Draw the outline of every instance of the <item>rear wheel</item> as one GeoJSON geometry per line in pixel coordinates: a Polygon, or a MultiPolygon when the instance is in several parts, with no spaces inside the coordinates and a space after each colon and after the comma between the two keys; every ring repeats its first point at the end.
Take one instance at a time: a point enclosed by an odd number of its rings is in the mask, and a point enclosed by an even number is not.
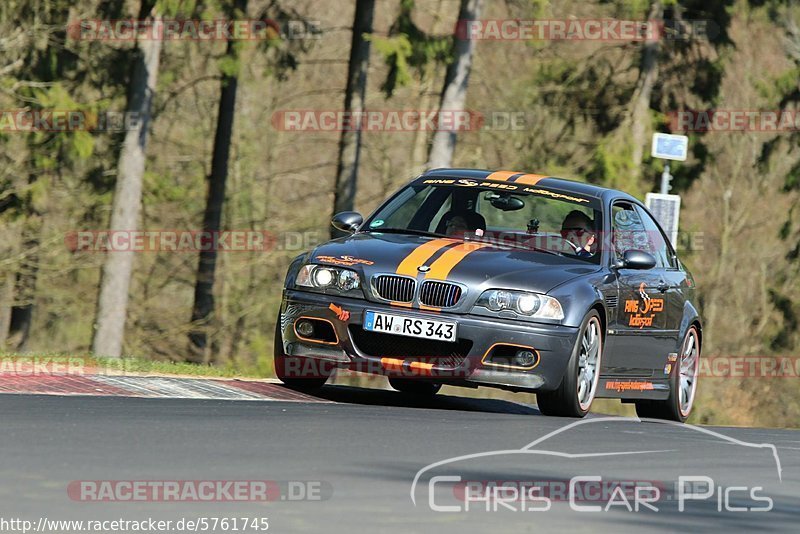
{"type": "Polygon", "coordinates": [[[547,415],[573,417],[583,417],[589,412],[596,394],[603,348],[602,328],[599,315],[596,310],[591,310],[583,320],[575,346],[568,364],[566,372],[558,389],[550,392],[541,392],[537,394],[537,404],[542,414],[547,415]]]}
{"type": "Polygon", "coordinates": [[[441,384],[413,379],[393,378],[389,378],[389,382],[392,387],[393,388],[403,393],[423,397],[430,397],[435,395],[441,388],[441,384]]]}
{"type": "Polygon", "coordinates": [[[321,388],[326,382],[333,370],[333,365],[319,360],[285,355],[283,346],[282,333],[279,314],[276,324],[274,342],[274,367],[277,378],[289,387],[306,390],[321,388]]]}
{"type": "Polygon", "coordinates": [[[697,372],[699,367],[700,351],[699,335],[696,327],[691,325],[684,338],[678,360],[675,367],[671,372],[670,387],[670,393],[668,399],[660,401],[643,400],[635,402],[638,417],[661,419],[681,422],[685,422],[691,413],[695,396],[697,384],[697,372]]]}

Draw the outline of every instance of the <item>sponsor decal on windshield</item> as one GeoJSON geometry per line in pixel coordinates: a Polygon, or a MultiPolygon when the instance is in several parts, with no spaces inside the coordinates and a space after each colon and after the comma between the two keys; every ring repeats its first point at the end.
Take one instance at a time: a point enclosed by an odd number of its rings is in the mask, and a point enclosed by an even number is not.
{"type": "MultiPolygon", "coordinates": [[[[590,199],[570,195],[540,188],[526,187],[517,184],[535,185],[540,179],[545,178],[545,176],[535,179],[529,179],[524,177],[536,176],[540,175],[519,175],[520,177],[515,179],[513,176],[507,181],[503,182],[493,181],[494,182],[468,179],[426,179],[421,182],[424,185],[450,185],[464,187],[478,187],[503,190],[508,191],[515,191],[577,203],[591,203],[590,199]],[[512,181],[517,183],[508,183],[512,181]]],[[[498,180],[489,175],[487,179],[498,180]]]]}
{"type": "Polygon", "coordinates": [[[542,189],[525,188],[521,191],[525,192],[544,196],[548,196],[555,199],[561,199],[573,202],[580,203],[586,203],[590,202],[588,199],[576,197],[542,189]]]}
{"type": "Polygon", "coordinates": [[[469,179],[426,179],[421,183],[428,185],[453,185],[465,187],[484,187],[496,189],[512,190],[516,190],[520,189],[517,185],[502,183],[484,181],[480,181],[469,179]]]}

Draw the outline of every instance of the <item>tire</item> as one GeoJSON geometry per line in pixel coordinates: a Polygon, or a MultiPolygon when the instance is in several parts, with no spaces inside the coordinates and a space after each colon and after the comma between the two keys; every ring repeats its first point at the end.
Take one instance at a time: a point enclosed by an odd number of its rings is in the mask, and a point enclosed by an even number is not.
{"type": "Polygon", "coordinates": [[[670,393],[668,399],[659,401],[645,400],[635,402],[637,415],[641,418],[649,418],[685,422],[691,413],[696,392],[697,384],[697,372],[699,367],[700,351],[700,340],[697,328],[693,325],[688,330],[682,342],[678,360],[671,373],[670,384],[670,393]]]}
{"type": "Polygon", "coordinates": [[[393,378],[389,378],[389,382],[392,387],[393,388],[403,393],[421,397],[433,397],[441,388],[441,384],[413,379],[393,378]]]}
{"type": "Polygon", "coordinates": [[[603,349],[603,333],[599,313],[595,310],[591,310],[582,321],[578,336],[561,383],[557,390],[537,393],[537,402],[540,412],[545,415],[582,418],[590,411],[592,402],[596,396],[603,349]]]}
{"type": "Polygon", "coordinates": [[[282,333],[279,314],[276,324],[274,342],[274,367],[277,378],[286,385],[294,389],[307,390],[319,389],[325,384],[333,370],[333,366],[319,360],[296,357],[286,355],[283,350],[282,333]],[[299,373],[311,370],[313,371],[307,376],[299,373]],[[290,371],[293,369],[301,370],[300,372],[290,371]]]}

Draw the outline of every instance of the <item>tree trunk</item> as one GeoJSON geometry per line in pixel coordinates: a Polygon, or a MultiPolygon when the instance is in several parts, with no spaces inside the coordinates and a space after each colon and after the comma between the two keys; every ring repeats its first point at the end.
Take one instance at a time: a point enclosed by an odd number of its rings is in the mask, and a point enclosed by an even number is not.
{"type": "Polygon", "coordinates": [[[39,214],[32,213],[28,215],[23,232],[23,239],[24,255],[20,267],[15,276],[14,285],[14,304],[11,309],[6,346],[15,351],[26,351],[33,314],[35,292],[39,266],[40,235],[42,222],[39,214]]]}
{"type": "MultiPolygon", "coordinates": [[[[466,95],[475,45],[475,39],[460,38],[457,30],[454,34],[454,60],[448,67],[445,77],[439,108],[440,112],[445,111],[449,113],[465,110],[466,95]]],[[[456,130],[449,130],[437,129],[433,137],[427,165],[428,169],[447,167],[452,164],[457,134],[456,130]]],[[[484,0],[461,0],[458,21],[479,20],[483,9],[484,0]]]]}
{"type": "MultiPolygon", "coordinates": [[[[211,171],[208,179],[209,187],[203,221],[203,231],[213,235],[221,230],[222,213],[225,197],[229,158],[234,118],[239,66],[238,44],[232,40],[227,43],[226,56],[234,61],[237,66],[233,72],[223,72],[212,158],[211,171]]],[[[194,303],[191,317],[192,329],[189,334],[189,351],[187,361],[199,363],[209,363],[215,358],[208,344],[208,328],[211,323],[215,304],[213,292],[217,259],[217,252],[214,247],[200,251],[194,295],[194,303]]],[[[236,0],[231,19],[244,14],[247,8],[247,0],[236,0]]]]}
{"type": "MultiPolygon", "coordinates": [[[[408,166],[403,179],[408,180],[424,171],[427,160],[429,133],[421,129],[416,129],[413,134],[408,166]]],[[[422,66],[423,72],[418,83],[417,111],[429,111],[434,95],[434,86],[437,81],[438,64],[434,61],[429,61],[422,66]]],[[[430,29],[429,34],[438,36],[441,17],[443,0],[439,0],[433,10],[434,21],[430,29]]]]}
{"type": "MultiPolygon", "coordinates": [[[[374,15],[375,0],[357,0],[353,26],[344,104],[344,113],[358,114],[365,110],[365,97],[369,59],[370,42],[364,39],[364,34],[371,34],[374,15]]],[[[353,210],[356,191],[361,139],[361,129],[357,127],[342,132],[339,145],[333,213],[353,210]]],[[[343,234],[332,228],[331,237],[338,237],[343,234]]]]}
{"type": "MultiPolygon", "coordinates": [[[[647,134],[650,126],[650,106],[653,89],[658,77],[658,57],[660,50],[660,39],[644,41],[639,76],[633,98],[631,114],[632,167],[637,181],[641,174],[641,166],[645,148],[648,144],[647,134]]],[[[660,0],[653,0],[648,16],[649,23],[660,23],[663,18],[663,10],[660,0]]]]}
{"type": "MultiPolygon", "coordinates": [[[[139,119],[126,133],[118,164],[117,175],[110,226],[111,231],[134,231],[138,229],[141,201],[142,182],[145,166],[145,154],[152,102],[155,93],[158,73],[161,45],[161,39],[137,41],[137,54],[133,64],[128,100],[127,111],[139,119]]],[[[109,252],[102,270],[92,350],[96,355],[116,357],[121,356],[127,310],[130,283],[135,251],[117,251],[109,252]]],[[[160,16],[154,13],[151,0],[142,3],[142,16],[152,20],[159,20],[160,16]]]]}
{"type": "MultiPolygon", "coordinates": [[[[0,318],[0,338],[0,345],[16,351],[26,351],[33,317],[37,282],[40,266],[41,234],[44,223],[43,217],[51,210],[25,195],[21,199],[12,189],[0,203],[0,213],[7,210],[17,211],[23,220],[22,233],[23,254],[19,267],[12,279],[13,294],[12,298],[13,304],[8,313],[8,323],[0,318]]],[[[4,75],[19,79],[22,72],[14,73],[23,65],[24,78],[47,85],[60,82],[65,65],[69,63],[64,46],[67,31],[58,29],[49,34],[45,48],[30,55],[26,63],[22,57],[4,68],[4,75]]],[[[44,147],[56,162],[56,168],[63,169],[70,163],[61,150],[61,139],[59,135],[43,143],[31,132],[26,139],[27,156],[32,167],[28,175],[28,186],[45,186],[48,190],[50,184],[36,183],[51,179],[53,170],[39,164],[36,154],[44,147]]],[[[69,3],[61,2],[51,2],[39,7],[38,20],[67,20],[70,12],[69,3]]]]}

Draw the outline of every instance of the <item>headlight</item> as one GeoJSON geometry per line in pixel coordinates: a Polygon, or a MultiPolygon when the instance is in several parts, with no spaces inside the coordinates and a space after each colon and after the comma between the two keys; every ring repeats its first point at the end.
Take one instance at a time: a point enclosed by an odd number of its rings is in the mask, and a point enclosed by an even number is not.
{"type": "Polygon", "coordinates": [[[334,280],[334,271],[330,269],[324,268],[317,268],[313,270],[311,278],[314,286],[321,288],[325,288],[331,285],[334,280]]]}
{"type": "MultiPolygon", "coordinates": [[[[330,290],[341,293],[346,293],[360,289],[360,277],[355,271],[334,267],[312,264],[307,264],[302,267],[298,273],[295,284],[300,287],[310,288],[320,290],[330,290]]],[[[364,296],[360,292],[359,296],[364,296]]]]}
{"type": "Polygon", "coordinates": [[[511,311],[524,316],[549,319],[560,320],[564,318],[564,313],[559,301],[555,298],[540,294],[518,291],[494,289],[485,291],[477,301],[476,305],[495,312],[504,311],[511,311]]]}

